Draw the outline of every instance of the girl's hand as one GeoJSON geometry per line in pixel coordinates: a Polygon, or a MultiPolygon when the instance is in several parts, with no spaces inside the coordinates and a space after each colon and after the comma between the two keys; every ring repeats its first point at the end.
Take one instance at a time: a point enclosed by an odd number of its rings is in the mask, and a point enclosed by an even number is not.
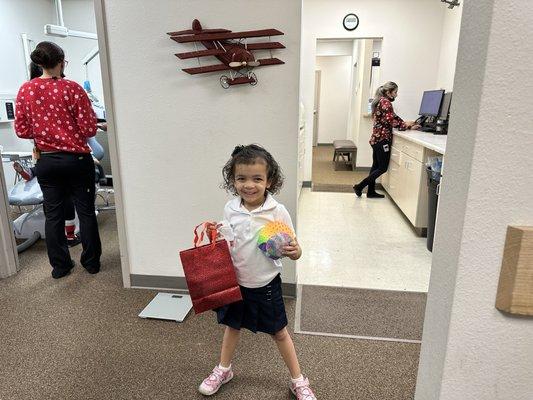
{"type": "Polygon", "coordinates": [[[222,224],[214,222],[207,222],[206,225],[206,229],[209,240],[212,241],[212,238],[215,238],[215,240],[219,239],[222,237],[218,230],[222,225],[222,224]]]}
{"type": "Polygon", "coordinates": [[[300,258],[302,253],[302,250],[296,238],[294,238],[289,244],[289,245],[283,247],[283,251],[282,252],[283,256],[286,256],[293,260],[296,260],[300,258]]]}

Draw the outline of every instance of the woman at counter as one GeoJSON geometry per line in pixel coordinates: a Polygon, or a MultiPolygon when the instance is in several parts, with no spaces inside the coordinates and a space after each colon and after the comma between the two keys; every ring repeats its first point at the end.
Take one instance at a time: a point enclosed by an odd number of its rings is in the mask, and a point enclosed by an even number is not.
{"type": "Polygon", "coordinates": [[[387,171],[389,164],[391,151],[393,132],[393,127],[399,130],[416,129],[420,127],[412,121],[404,121],[394,113],[392,103],[397,96],[398,90],[397,84],[389,81],[378,88],[375,95],[371,106],[373,122],[373,131],[369,142],[373,151],[373,163],[369,175],[358,184],[354,185],[353,189],[357,197],[361,197],[364,188],[368,186],[367,194],[367,198],[384,198],[385,196],[375,191],[375,182],[377,178],[387,171]]]}

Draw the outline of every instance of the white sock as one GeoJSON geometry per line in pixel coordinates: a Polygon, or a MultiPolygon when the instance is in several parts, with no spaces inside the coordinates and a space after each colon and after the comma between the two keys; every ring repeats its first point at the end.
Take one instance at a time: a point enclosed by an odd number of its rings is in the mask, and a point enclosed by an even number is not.
{"type": "Polygon", "coordinates": [[[229,367],[223,367],[220,363],[218,366],[219,370],[220,369],[224,372],[226,372],[230,370],[231,368],[231,363],[229,367]]]}
{"type": "Polygon", "coordinates": [[[300,377],[293,379],[292,377],[291,379],[292,383],[296,383],[304,380],[304,379],[303,375],[298,376],[300,377]]]}

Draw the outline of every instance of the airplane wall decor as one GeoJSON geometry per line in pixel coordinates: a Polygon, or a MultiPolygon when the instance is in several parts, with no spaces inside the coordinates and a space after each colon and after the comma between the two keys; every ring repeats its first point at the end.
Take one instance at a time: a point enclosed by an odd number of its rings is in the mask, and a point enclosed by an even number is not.
{"type": "Polygon", "coordinates": [[[220,79],[221,86],[226,89],[233,85],[248,84],[253,86],[257,84],[257,76],[252,70],[257,67],[280,64],[285,63],[281,60],[272,56],[272,50],[286,48],[282,43],[270,41],[271,36],[283,35],[283,32],[276,29],[269,29],[235,32],[225,29],[203,29],[199,21],[195,19],[192,24],[192,29],[167,33],[171,39],[179,43],[200,43],[207,49],[174,54],[179,58],[184,59],[197,58],[199,67],[181,69],[190,74],[199,74],[220,71],[229,71],[229,76],[223,74],[220,79]],[[222,63],[202,66],[200,57],[214,56],[222,63]],[[269,50],[270,58],[256,59],[253,53],[254,50],[269,50]],[[269,37],[269,41],[251,43],[246,42],[248,38],[259,38],[262,37],[269,37]]]}

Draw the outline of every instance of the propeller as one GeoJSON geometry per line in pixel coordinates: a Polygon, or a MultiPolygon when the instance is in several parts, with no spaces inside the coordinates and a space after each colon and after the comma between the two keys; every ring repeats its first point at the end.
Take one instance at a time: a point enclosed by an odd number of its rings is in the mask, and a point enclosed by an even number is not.
{"type": "Polygon", "coordinates": [[[250,62],[244,61],[240,62],[236,61],[233,61],[229,63],[229,66],[232,68],[245,67],[247,66],[252,67],[256,67],[260,65],[260,63],[261,62],[253,60],[255,61],[248,61],[250,62]]]}

